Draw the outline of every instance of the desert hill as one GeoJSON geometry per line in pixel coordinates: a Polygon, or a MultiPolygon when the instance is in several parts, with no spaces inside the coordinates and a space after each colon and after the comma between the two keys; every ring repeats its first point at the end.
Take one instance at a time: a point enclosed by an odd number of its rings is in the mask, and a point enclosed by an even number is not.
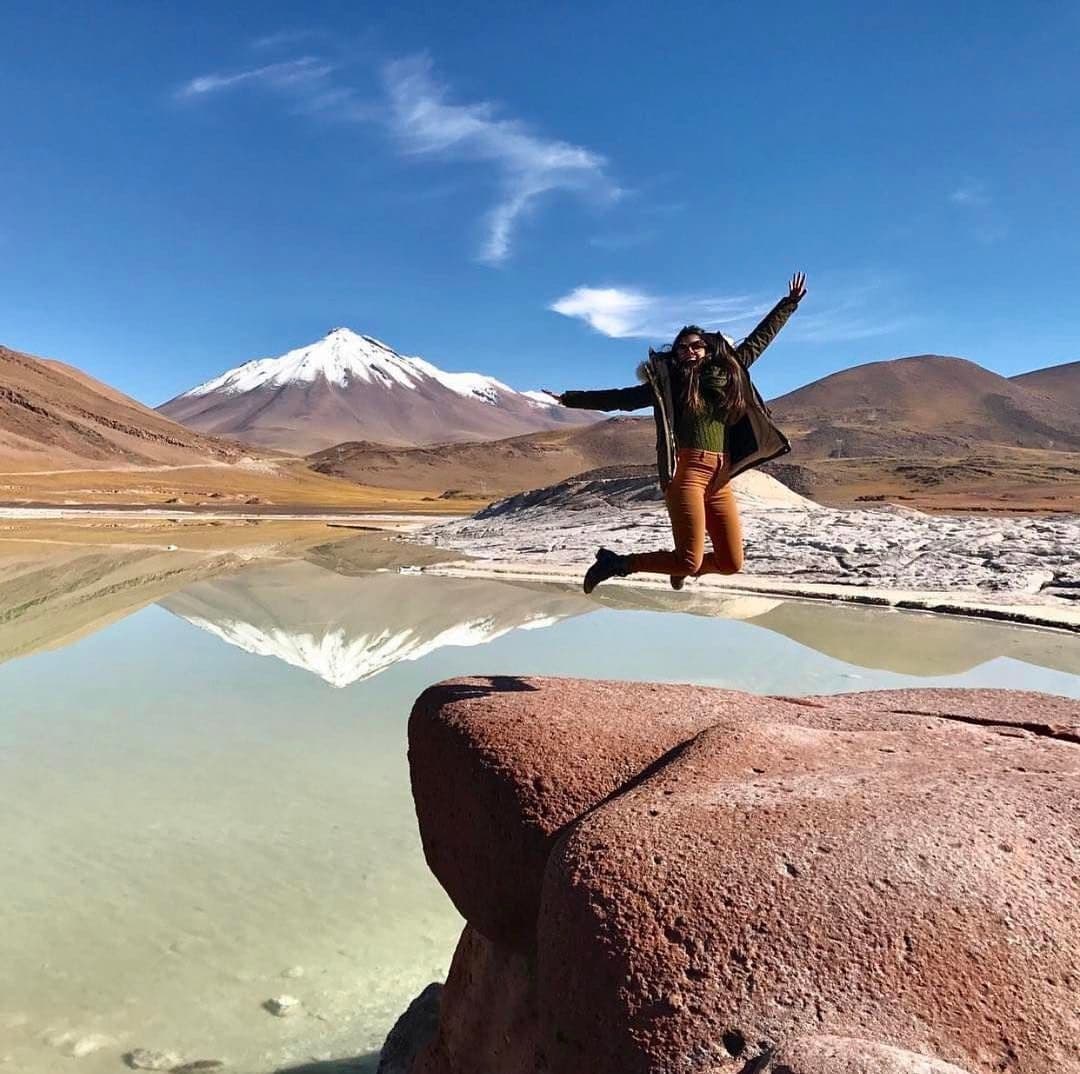
{"type": "Polygon", "coordinates": [[[964,359],[925,355],[867,364],[838,372],[772,401],[773,416],[793,441],[793,452],[767,469],[805,495],[833,504],[880,500],[901,501],[931,511],[1029,511],[1066,512],[1080,510],[1080,409],[1068,394],[1077,391],[1077,365],[1053,367],[1007,379],[964,359]]]}
{"type": "Polygon", "coordinates": [[[1055,370],[1042,370],[1033,381],[1010,380],[962,358],[923,355],[861,365],[832,374],[774,400],[771,405],[775,419],[785,429],[803,458],[845,458],[875,456],[946,456],[999,444],[1034,449],[1080,451],[1080,412],[1076,407],[1035,387],[1040,376],[1044,384],[1055,370]]]}
{"type": "Polygon", "coordinates": [[[536,433],[493,441],[443,444],[429,447],[405,449],[363,441],[341,444],[307,457],[316,472],[391,488],[427,487],[442,492],[454,490],[489,498],[499,497],[526,489],[543,487],[588,470],[611,464],[653,464],[655,460],[655,427],[651,418],[618,417],[580,428],[536,433]]]}
{"type": "Polygon", "coordinates": [[[236,461],[246,453],[240,445],[206,436],[185,427],[67,365],[0,347],[0,464],[10,470],[71,466],[90,467],[166,465],[236,461]]]}
{"type": "Polygon", "coordinates": [[[1069,406],[1076,412],[1080,412],[1080,361],[1072,362],[1036,370],[1010,378],[1013,383],[1050,397],[1058,403],[1069,406]]]}

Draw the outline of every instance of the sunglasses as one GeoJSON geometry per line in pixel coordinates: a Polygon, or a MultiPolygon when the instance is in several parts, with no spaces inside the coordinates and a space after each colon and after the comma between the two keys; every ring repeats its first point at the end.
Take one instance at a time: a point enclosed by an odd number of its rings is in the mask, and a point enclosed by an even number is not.
{"type": "Polygon", "coordinates": [[[701,341],[688,343],[679,343],[675,349],[679,351],[699,351],[704,352],[708,349],[706,344],[701,341]]]}

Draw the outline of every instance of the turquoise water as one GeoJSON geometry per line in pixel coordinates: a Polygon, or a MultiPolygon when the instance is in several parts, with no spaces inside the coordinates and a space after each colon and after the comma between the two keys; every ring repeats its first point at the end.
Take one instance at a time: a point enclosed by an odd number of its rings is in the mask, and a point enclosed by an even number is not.
{"type": "Polygon", "coordinates": [[[552,675],[697,682],[768,693],[803,694],[921,685],[1013,687],[1080,697],[1080,645],[1073,636],[893,612],[742,599],[714,608],[687,594],[662,595],[611,588],[590,601],[571,589],[387,572],[342,574],[300,560],[197,581],[119,619],[111,611],[100,630],[81,601],[84,637],[59,647],[69,615],[41,569],[42,598],[0,610],[0,651],[24,653],[0,665],[0,809],[5,831],[4,898],[0,904],[0,1059],[22,1074],[120,1071],[122,1054],[136,1047],[176,1052],[185,1059],[224,1059],[232,1071],[270,1072],[336,1056],[373,1055],[397,1013],[426,982],[444,975],[461,923],[424,865],[415,828],[405,757],[405,721],[416,694],[439,679],[463,674],[552,675]],[[276,1019],[261,1004],[284,993],[300,1000],[298,1013],[276,1019]]]}

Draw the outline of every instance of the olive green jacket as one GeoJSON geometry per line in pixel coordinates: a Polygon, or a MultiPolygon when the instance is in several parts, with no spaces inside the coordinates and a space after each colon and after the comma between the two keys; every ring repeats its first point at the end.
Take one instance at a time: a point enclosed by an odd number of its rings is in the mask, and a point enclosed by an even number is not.
{"type": "MultiPolygon", "coordinates": [[[[770,412],[749,377],[748,369],[772,341],[797,307],[795,299],[784,297],[740,344],[734,345],[721,334],[704,333],[711,344],[735,358],[746,384],[747,412],[726,428],[725,450],[729,460],[731,476],[791,451],[790,442],[771,420],[770,412]]],[[[625,388],[594,391],[567,391],[560,398],[564,406],[605,411],[631,411],[652,405],[656,427],[658,469],[661,488],[666,489],[674,473],[677,448],[675,438],[675,397],[672,386],[671,354],[650,351],[649,359],[637,368],[641,384],[625,388]]]]}

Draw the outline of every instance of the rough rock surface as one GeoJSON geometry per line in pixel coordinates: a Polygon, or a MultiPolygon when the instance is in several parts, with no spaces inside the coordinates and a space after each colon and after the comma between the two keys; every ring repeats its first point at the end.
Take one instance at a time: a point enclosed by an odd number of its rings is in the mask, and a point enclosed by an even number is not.
{"type": "MultiPolygon", "coordinates": [[[[871,509],[833,509],[805,500],[762,473],[751,471],[734,480],[744,531],[747,575],[779,577],[794,581],[911,590],[994,593],[995,600],[1074,604],[1080,591],[1080,516],[1037,517],[968,517],[934,516],[892,505],[871,509]]],[[[415,539],[496,562],[537,563],[564,566],[588,564],[601,543],[621,553],[671,548],[671,526],[657,491],[654,477],[585,476],[498,503],[472,518],[441,523],[422,531],[415,539]]]]}
{"type": "Polygon", "coordinates": [[[914,690],[809,698],[765,698],[708,688],[540,679],[470,679],[438,684],[417,700],[410,723],[410,762],[421,833],[430,865],[468,921],[443,994],[439,1032],[414,1061],[411,1074],[651,1074],[684,1072],[802,1074],[1080,1074],[1080,703],[1063,698],[1007,691],[914,690]]]}
{"type": "Polygon", "coordinates": [[[433,981],[416,997],[394,1025],[383,1046],[376,1074],[407,1074],[421,1048],[434,1038],[438,1028],[442,984],[433,981]]]}
{"type": "Polygon", "coordinates": [[[802,1038],[775,1051],[761,1069],[761,1074],[815,1074],[826,1071],[830,1074],[968,1074],[955,1065],[927,1058],[904,1050],[858,1039],[822,1036],[802,1038]]]}

